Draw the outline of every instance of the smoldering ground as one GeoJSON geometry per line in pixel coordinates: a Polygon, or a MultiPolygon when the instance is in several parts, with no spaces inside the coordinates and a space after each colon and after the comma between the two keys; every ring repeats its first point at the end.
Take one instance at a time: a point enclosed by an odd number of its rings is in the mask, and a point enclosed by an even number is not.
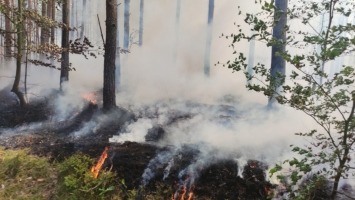
{"type": "MultiPolygon", "coordinates": [[[[173,157],[181,153],[182,149],[188,147],[197,151],[195,159],[181,171],[181,177],[187,174],[198,180],[200,170],[212,163],[227,159],[235,160],[240,168],[251,159],[261,160],[271,166],[289,156],[289,145],[306,143],[303,139],[294,136],[295,132],[308,131],[318,126],[302,113],[285,108],[272,112],[265,109],[267,99],[261,95],[245,90],[245,77],[220,66],[211,65],[211,76],[207,78],[203,73],[203,65],[207,25],[207,2],[202,0],[190,1],[182,1],[180,25],[176,28],[175,19],[175,1],[154,0],[147,3],[145,9],[143,47],[132,45],[129,54],[122,55],[121,84],[117,97],[117,105],[134,114],[137,119],[128,122],[117,132],[113,142],[131,141],[145,143],[147,134],[153,127],[162,127],[166,133],[162,137],[148,143],[162,147],[170,147],[153,158],[142,175],[143,184],[148,184],[158,169],[164,168],[168,177],[170,168],[174,163],[173,157]],[[178,52],[175,59],[174,51],[178,52]]],[[[100,90],[103,78],[103,60],[100,54],[97,59],[90,58],[87,60],[76,55],[70,57],[76,72],[70,72],[70,81],[64,88],[64,93],[54,101],[54,116],[52,122],[67,120],[86,106],[81,94],[100,90]]],[[[222,33],[227,34],[235,31],[234,22],[243,20],[237,13],[237,3],[233,0],[217,0],[215,6],[211,54],[211,63],[224,62],[233,57],[231,49],[227,48],[230,42],[220,37],[222,33]]],[[[44,97],[50,90],[59,88],[59,71],[31,65],[29,73],[29,93],[44,97]]],[[[118,118],[119,112],[108,115],[97,114],[78,129],[70,133],[77,140],[94,132],[111,120],[118,118]]],[[[90,35],[89,39],[97,45],[102,43],[94,12],[84,23],[92,29],[86,31],[90,35]]],[[[132,1],[131,20],[132,33],[138,29],[138,1],[132,1]]],[[[267,49],[256,48],[255,57],[261,61],[268,61],[267,49]]],[[[31,124],[11,132],[13,133],[40,129],[41,125],[31,124]]],[[[90,1],[91,10],[95,10],[102,1],[90,1]]],[[[5,87],[10,79],[0,78],[1,87],[5,87]]],[[[13,64],[8,64],[6,74],[13,74],[13,64]]],[[[248,43],[238,47],[247,51],[248,43]]],[[[104,8],[99,17],[104,22],[104,8]]],[[[123,17],[119,20],[122,34],[123,17]]],[[[123,16],[123,4],[118,6],[123,16]]]]}

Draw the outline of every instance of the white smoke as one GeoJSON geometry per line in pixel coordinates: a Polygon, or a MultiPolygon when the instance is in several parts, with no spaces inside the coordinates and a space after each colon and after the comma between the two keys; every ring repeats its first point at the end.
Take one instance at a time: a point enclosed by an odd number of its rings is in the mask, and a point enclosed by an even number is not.
{"type": "MultiPolygon", "coordinates": [[[[139,48],[135,45],[130,49],[131,53],[123,56],[121,73],[122,77],[121,91],[117,95],[117,104],[121,107],[127,108],[139,117],[137,121],[127,125],[126,130],[117,134],[110,142],[122,142],[126,141],[145,142],[145,136],[150,128],[161,125],[167,133],[154,145],[181,148],[186,144],[200,149],[199,159],[186,168],[186,173],[195,174],[202,166],[206,166],[215,159],[229,158],[236,159],[241,167],[250,159],[259,159],[271,165],[288,157],[289,145],[307,142],[294,136],[295,132],[307,131],[318,127],[311,119],[301,113],[285,108],[272,112],[265,110],[266,98],[262,95],[245,90],[245,75],[231,73],[231,70],[217,66],[211,66],[211,78],[206,78],[203,74],[203,65],[207,23],[207,0],[182,0],[180,29],[175,33],[175,1],[151,0],[145,6],[143,47],[139,48]],[[186,117],[169,122],[178,114],[186,117]],[[173,46],[177,33],[179,37],[177,46],[173,46]],[[177,51],[177,59],[172,58],[175,47],[177,51]]],[[[67,120],[86,105],[81,97],[81,93],[96,91],[102,88],[103,76],[103,58],[100,54],[97,59],[90,58],[87,60],[77,55],[69,57],[77,71],[70,72],[69,84],[64,86],[64,93],[55,100],[55,121],[67,120]]],[[[223,62],[234,57],[229,47],[230,41],[219,37],[222,33],[226,35],[236,31],[234,22],[243,20],[237,11],[237,3],[250,10],[254,10],[249,1],[219,0],[215,3],[215,12],[211,58],[211,63],[223,62]]],[[[50,89],[59,89],[59,71],[40,67],[31,67],[29,78],[30,93],[45,96],[50,89]]],[[[85,22],[89,39],[97,46],[102,44],[96,17],[98,13],[103,26],[105,10],[102,1],[91,0],[88,6],[91,11],[85,22]]],[[[143,174],[143,178],[148,183],[154,176],[157,169],[165,168],[165,179],[169,175],[171,167],[174,163],[174,151],[160,154],[152,160],[143,174]]],[[[97,115],[90,121],[84,124],[81,129],[71,134],[76,138],[98,130],[108,120],[112,119],[116,115],[97,115]]],[[[268,49],[256,44],[255,63],[261,62],[267,65],[271,54],[268,49]]],[[[131,1],[131,32],[138,29],[139,1],[131,1]]],[[[0,77],[0,90],[10,78],[0,77]]],[[[244,43],[237,48],[247,52],[248,44],[244,43]]],[[[5,71],[6,76],[13,74],[14,67],[5,71]]],[[[119,27],[122,34],[123,23],[122,16],[119,27]]],[[[122,13],[123,5],[119,5],[122,13]]]]}

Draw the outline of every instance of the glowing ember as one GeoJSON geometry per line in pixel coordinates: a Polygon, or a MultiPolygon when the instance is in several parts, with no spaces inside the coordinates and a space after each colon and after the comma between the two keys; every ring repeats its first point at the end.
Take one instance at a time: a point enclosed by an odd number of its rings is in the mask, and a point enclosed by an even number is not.
{"type": "Polygon", "coordinates": [[[98,161],[96,165],[91,168],[91,171],[95,179],[96,178],[97,178],[99,174],[99,173],[101,170],[104,163],[108,156],[108,153],[109,147],[105,147],[105,148],[98,161]]]}
{"type": "Polygon", "coordinates": [[[87,101],[91,102],[91,103],[96,105],[97,103],[97,98],[95,93],[91,92],[92,93],[86,93],[81,96],[87,101]]]}

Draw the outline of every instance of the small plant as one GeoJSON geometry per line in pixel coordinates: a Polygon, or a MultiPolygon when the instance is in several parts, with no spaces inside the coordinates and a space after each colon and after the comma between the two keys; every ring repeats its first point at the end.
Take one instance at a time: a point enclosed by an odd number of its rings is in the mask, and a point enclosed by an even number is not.
{"type": "Polygon", "coordinates": [[[314,199],[328,199],[329,195],[329,188],[330,184],[328,180],[323,176],[311,175],[310,177],[306,178],[306,180],[301,183],[299,188],[298,193],[293,199],[295,200],[314,199]]]}
{"type": "Polygon", "coordinates": [[[90,171],[90,167],[94,164],[94,160],[87,156],[82,154],[75,154],[67,159],[58,166],[59,173],[58,190],[57,199],[70,199],[74,200],[81,199],[92,200],[101,199],[109,199],[112,195],[116,185],[115,180],[115,174],[111,172],[106,171],[102,171],[100,175],[95,179],[90,171]]]}

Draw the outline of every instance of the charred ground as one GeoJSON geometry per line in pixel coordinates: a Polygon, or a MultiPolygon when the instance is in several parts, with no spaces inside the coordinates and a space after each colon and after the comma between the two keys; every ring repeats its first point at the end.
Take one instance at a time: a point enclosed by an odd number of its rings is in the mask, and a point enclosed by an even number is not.
{"type": "MultiPolygon", "coordinates": [[[[151,160],[161,153],[172,151],[173,147],[162,147],[149,142],[158,140],[165,135],[164,125],[150,129],[146,137],[147,142],[143,143],[129,142],[118,144],[108,142],[109,138],[124,130],[126,125],[140,118],[122,107],[111,112],[119,113],[119,118],[108,120],[96,130],[91,130],[89,134],[81,137],[75,137],[70,134],[81,129],[86,123],[102,113],[96,104],[87,102],[83,109],[70,119],[64,121],[52,123],[50,120],[53,114],[52,104],[50,103],[55,96],[39,99],[25,108],[19,108],[13,95],[1,90],[0,95],[2,103],[0,107],[0,129],[5,130],[13,130],[12,134],[6,134],[0,131],[0,145],[6,148],[13,149],[29,148],[32,154],[49,157],[54,161],[61,161],[76,153],[80,152],[97,159],[105,147],[109,147],[109,155],[104,165],[105,169],[110,169],[116,172],[119,179],[124,179],[128,189],[136,189],[139,193],[137,198],[144,199],[150,195],[159,193],[162,199],[171,199],[174,194],[181,198],[179,192],[182,182],[188,180],[188,175],[181,176],[181,171],[198,158],[199,151],[197,147],[187,145],[176,151],[171,158],[174,162],[167,174],[167,163],[155,167],[155,175],[144,185],[141,177],[151,160]],[[39,129],[29,131],[24,128],[18,129],[32,123],[42,123],[39,129]]],[[[194,199],[267,199],[273,186],[266,179],[266,165],[258,161],[249,161],[244,167],[240,175],[238,163],[232,159],[217,159],[200,168],[198,178],[187,188],[195,194],[194,199]]],[[[169,124],[192,117],[185,113],[175,113],[167,123],[169,124]]]]}

